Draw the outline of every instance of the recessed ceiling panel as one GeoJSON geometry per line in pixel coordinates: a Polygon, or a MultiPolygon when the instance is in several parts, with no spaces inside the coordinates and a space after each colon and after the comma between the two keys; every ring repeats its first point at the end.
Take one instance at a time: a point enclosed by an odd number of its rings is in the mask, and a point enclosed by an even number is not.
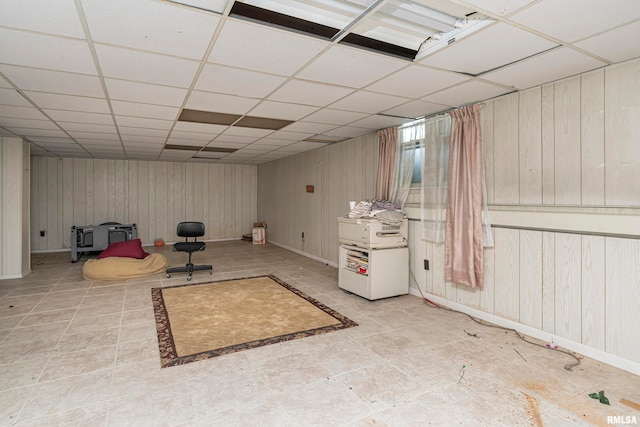
{"type": "Polygon", "coordinates": [[[557,46],[553,42],[533,34],[506,24],[498,23],[478,32],[471,37],[467,37],[448,46],[421,60],[420,63],[435,67],[474,75],[503,66],[557,46]]]}
{"type": "Polygon", "coordinates": [[[217,65],[207,64],[204,68],[194,88],[200,90],[235,95],[252,98],[263,98],[269,94],[286,80],[284,77],[226,67],[217,65]]]}
{"type": "Polygon", "coordinates": [[[8,89],[0,88],[0,105],[17,106],[28,107],[32,107],[32,104],[20,94],[20,93],[13,89],[8,89]]]}
{"type": "Polygon", "coordinates": [[[258,99],[242,97],[238,96],[193,90],[190,94],[184,108],[195,110],[218,111],[225,111],[226,113],[244,115],[260,101],[258,99]]]}
{"type": "Polygon", "coordinates": [[[219,64],[287,76],[293,73],[328,46],[326,42],[297,34],[241,21],[228,20],[225,24],[216,44],[209,56],[208,61],[219,64]]]}
{"type": "Polygon", "coordinates": [[[359,91],[331,105],[332,108],[358,112],[375,114],[394,107],[409,101],[409,99],[395,96],[364,91],[359,91]]]}
{"type": "Polygon", "coordinates": [[[444,105],[448,105],[452,107],[460,107],[471,103],[488,99],[513,91],[509,89],[477,80],[473,80],[461,84],[427,96],[422,99],[424,101],[444,105]]]}
{"type": "Polygon", "coordinates": [[[105,81],[109,95],[111,99],[152,104],[171,106],[180,106],[182,103],[187,93],[187,89],[135,82],[106,78],[105,81]]]}
{"type": "Polygon", "coordinates": [[[171,129],[173,122],[172,120],[163,120],[147,118],[124,116],[120,116],[116,115],[115,117],[116,121],[119,126],[138,127],[142,128],[159,129],[163,130],[167,129],[171,129]]]}
{"type": "Polygon", "coordinates": [[[209,43],[220,20],[216,15],[178,6],[165,2],[145,2],[125,0],[81,0],[93,40],[98,43],[104,43],[194,59],[202,60],[209,43]],[[117,23],[117,31],[114,31],[114,23],[117,23]]]}
{"type": "Polygon", "coordinates": [[[199,65],[196,61],[149,53],[102,45],[96,45],[96,50],[104,76],[108,77],[147,83],[151,83],[188,88],[191,84],[199,65]]]}
{"type": "Polygon", "coordinates": [[[24,90],[29,90],[65,94],[96,97],[104,97],[104,92],[98,76],[93,76],[63,72],[22,67],[17,67],[5,65],[0,67],[3,73],[17,86],[24,90]]]}
{"type": "Polygon", "coordinates": [[[44,120],[38,120],[22,118],[0,117],[0,126],[9,127],[27,128],[42,129],[48,129],[57,130],[60,128],[51,121],[45,118],[44,120]]]}
{"type": "Polygon", "coordinates": [[[318,108],[305,105],[268,101],[263,101],[250,111],[252,116],[269,117],[291,121],[300,119],[318,110],[318,108]]]}
{"type": "Polygon", "coordinates": [[[479,11],[499,16],[507,16],[527,5],[535,2],[538,0],[464,0],[462,1],[479,11]]]}
{"type": "Polygon", "coordinates": [[[6,0],[1,2],[0,26],[5,26],[77,38],[85,38],[74,1],[55,1],[55,7],[51,7],[52,3],[51,0],[31,0],[27,1],[13,0],[6,0]]]}
{"type": "Polygon", "coordinates": [[[622,62],[634,58],[640,57],[640,42],[630,42],[640,40],[640,20],[633,23],[606,32],[576,43],[575,46],[615,63],[622,62]]]}
{"type": "Polygon", "coordinates": [[[350,124],[351,126],[371,129],[373,131],[385,128],[399,125],[408,121],[407,118],[394,117],[381,115],[372,115],[365,118],[354,122],[350,124]]]}
{"type": "Polygon", "coordinates": [[[383,111],[384,114],[388,114],[398,116],[414,118],[431,115],[437,113],[450,109],[450,106],[417,100],[415,100],[391,109],[383,111]]]}
{"type": "Polygon", "coordinates": [[[569,48],[559,48],[543,54],[484,75],[483,78],[492,81],[505,85],[511,86],[521,90],[595,69],[607,65],[602,62],[569,48]]]}
{"type": "Polygon", "coordinates": [[[111,103],[114,113],[114,114],[122,116],[129,116],[168,120],[172,120],[176,119],[180,110],[176,107],[172,107],[131,102],[113,100],[111,103]]]}
{"type": "Polygon", "coordinates": [[[0,117],[9,117],[29,119],[48,120],[39,110],[33,107],[12,106],[8,105],[0,105],[0,117]]]}
{"type": "Polygon", "coordinates": [[[58,37],[0,28],[0,56],[2,63],[23,66],[96,75],[97,71],[90,51],[86,41],[58,37]]]}
{"type": "Polygon", "coordinates": [[[269,99],[277,101],[319,106],[325,106],[353,92],[353,89],[338,86],[292,79],[270,95],[269,99]]]}
{"type": "Polygon", "coordinates": [[[85,97],[37,92],[25,92],[27,96],[31,99],[40,107],[44,109],[56,109],[87,112],[98,113],[110,113],[108,105],[105,99],[85,97]]]}
{"type": "Polygon", "coordinates": [[[574,42],[594,35],[640,18],[640,2],[636,0],[615,0],[614,2],[598,0],[543,0],[528,8],[513,15],[510,19],[523,25],[567,42],[574,42]]]}
{"type": "Polygon", "coordinates": [[[399,71],[367,87],[366,90],[411,98],[418,98],[453,85],[457,84],[469,79],[470,77],[450,72],[442,71],[415,64],[399,71]]]}
{"type": "Polygon", "coordinates": [[[356,88],[361,88],[407,65],[405,61],[363,51],[358,49],[340,46],[334,46],[314,61],[296,76],[300,78],[356,88]]]}
{"type": "Polygon", "coordinates": [[[323,109],[304,118],[305,121],[336,125],[344,125],[365,117],[369,114],[356,112],[331,109],[323,109]]]}

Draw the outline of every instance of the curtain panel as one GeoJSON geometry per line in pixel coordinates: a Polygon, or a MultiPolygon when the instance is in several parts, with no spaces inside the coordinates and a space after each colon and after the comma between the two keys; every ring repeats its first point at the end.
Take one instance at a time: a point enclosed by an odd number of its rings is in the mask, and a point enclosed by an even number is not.
{"type": "Polygon", "coordinates": [[[378,167],[376,181],[375,199],[379,200],[390,200],[393,182],[396,159],[397,142],[398,132],[396,127],[384,129],[378,131],[379,146],[378,167]]]}
{"type": "Polygon", "coordinates": [[[447,114],[427,119],[425,123],[425,133],[421,163],[421,239],[443,244],[445,240],[445,232],[447,189],[449,162],[449,154],[451,123],[451,117],[447,114]]]}
{"type": "Polygon", "coordinates": [[[451,119],[451,139],[449,153],[448,187],[445,234],[445,280],[469,286],[474,288],[483,286],[483,226],[482,222],[483,178],[482,143],[478,104],[449,112],[451,119]]]}

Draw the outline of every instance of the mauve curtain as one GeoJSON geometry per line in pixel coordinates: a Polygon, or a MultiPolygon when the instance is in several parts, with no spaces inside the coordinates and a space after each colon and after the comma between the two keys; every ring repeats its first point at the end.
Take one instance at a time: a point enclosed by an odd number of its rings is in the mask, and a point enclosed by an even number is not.
{"type": "Polygon", "coordinates": [[[483,180],[482,144],[479,113],[479,108],[477,104],[449,112],[452,121],[449,157],[448,189],[445,234],[445,280],[469,286],[474,288],[483,286],[483,224],[482,220],[483,180]]]}
{"type": "Polygon", "coordinates": [[[375,198],[378,200],[389,200],[393,181],[397,142],[398,132],[396,127],[384,129],[378,131],[379,146],[378,167],[376,182],[375,198]]]}

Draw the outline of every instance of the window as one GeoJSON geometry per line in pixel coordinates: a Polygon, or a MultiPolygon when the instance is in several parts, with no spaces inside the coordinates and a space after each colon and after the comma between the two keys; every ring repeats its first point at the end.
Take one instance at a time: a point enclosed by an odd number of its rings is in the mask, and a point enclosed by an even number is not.
{"type": "Polygon", "coordinates": [[[407,156],[407,158],[413,158],[413,170],[411,184],[414,186],[420,184],[421,180],[421,165],[423,154],[423,147],[421,143],[424,139],[425,129],[424,127],[425,119],[420,119],[408,123],[398,128],[398,144],[402,147],[403,151],[414,151],[413,156],[407,156]]]}

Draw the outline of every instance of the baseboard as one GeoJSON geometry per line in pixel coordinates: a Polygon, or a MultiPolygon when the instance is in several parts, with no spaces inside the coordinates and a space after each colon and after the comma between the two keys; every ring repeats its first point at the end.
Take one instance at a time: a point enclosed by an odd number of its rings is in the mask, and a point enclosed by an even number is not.
{"type": "Polygon", "coordinates": [[[504,327],[515,330],[525,335],[548,342],[553,343],[568,350],[572,351],[634,374],[640,376],[640,364],[585,345],[551,333],[498,316],[433,295],[426,293],[422,294],[418,289],[411,287],[409,294],[423,298],[427,298],[435,303],[443,306],[472,316],[479,319],[504,327]]]}
{"type": "Polygon", "coordinates": [[[267,241],[269,243],[282,248],[309,258],[336,268],[338,268],[338,264],[334,262],[318,257],[314,255],[283,244],[277,242],[271,241],[267,241]]]}
{"type": "Polygon", "coordinates": [[[29,269],[26,271],[18,274],[0,275],[0,280],[16,279],[20,279],[25,277],[26,276],[31,273],[31,269],[29,269]]]}

